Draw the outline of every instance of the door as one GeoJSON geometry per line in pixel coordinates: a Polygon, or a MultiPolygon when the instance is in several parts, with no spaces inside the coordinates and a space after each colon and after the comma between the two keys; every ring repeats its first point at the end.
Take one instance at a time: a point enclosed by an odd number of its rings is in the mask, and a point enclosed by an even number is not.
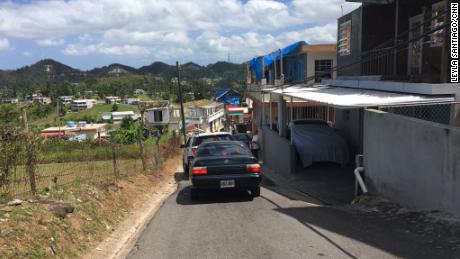
{"type": "Polygon", "coordinates": [[[418,15],[410,18],[409,21],[409,45],[408,52],[409,50],[408,57],[408,75],[418,75],[422,73],[422,64],[423,42],[423,37],[418,39],[423,33],[423,14],[418,15]],[[412,39],[417,39],[413,42],[412,39]]]}

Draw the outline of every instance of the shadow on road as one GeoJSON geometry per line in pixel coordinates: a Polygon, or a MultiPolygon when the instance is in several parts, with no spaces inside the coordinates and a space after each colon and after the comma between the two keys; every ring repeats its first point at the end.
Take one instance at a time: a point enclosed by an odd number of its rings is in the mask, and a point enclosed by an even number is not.
{"type": "Polygon", "coordinates": [[[179,189],[179,193],[177,195],[176,202],[181,205],[196,205],[200,204],[223,203],[248,202],[253,200],[253,198],[248,191],[234,190],[200,190],[199,195],[195,199],[191,200],[191,186],[187,185],[179,189]]]}
{"type": "Polygon", "coordinates": [[[270,201],[273,204],[278,207],[274,210],[296,219],[308,228],[343,252],[347,256],[351,258],[356,258],[360,257],[351,253],[336,236],[332,236],[330,232],[336,233],[380,249],[398,257],[407,258],[459,258],[460,251],[456,245],[449,242],[450,239],[455,238],[455,234],[449,232],[449,229],[440,228],[431,229],[427,233],[425,222],[419,221],[415,218],[389,217],[370,213],[366,215],[332,207],[321,206],[297,208],[283,208],[270,201]]]}

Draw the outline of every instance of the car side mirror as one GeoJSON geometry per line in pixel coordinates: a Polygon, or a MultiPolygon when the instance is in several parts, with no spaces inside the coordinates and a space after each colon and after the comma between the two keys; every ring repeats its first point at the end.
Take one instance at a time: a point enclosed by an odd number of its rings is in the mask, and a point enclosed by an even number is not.
{"type": "Polygon", "coordinates": [[[185,144],[181,144],[180,147],[181,148],[186,148],[186,145],[185,144]]]}

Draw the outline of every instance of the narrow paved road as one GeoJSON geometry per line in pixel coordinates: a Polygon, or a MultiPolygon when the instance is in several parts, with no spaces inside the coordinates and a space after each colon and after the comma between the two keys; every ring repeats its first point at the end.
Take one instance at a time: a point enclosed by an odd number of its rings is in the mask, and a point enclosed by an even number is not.
{"type": "Polygon", "coordinates": [[[396,257],[415,258],[460,258],[459,251],[444,247],[444,244],[410,231],[406,227],[409,222],[381,217],[373,213],[365,213],[345,207],[333,207],[318,205],[314,200],[310,202],[291,199],[266,188],[262,189],[262,196],[254,199],[244,192],[209,192],[196,201],[190,201],[190,188],[187,181],[181,181],[177,192],[168,199],[149,224],[134,248],[128,258],[336,258],[392,258],[396,257]]]}

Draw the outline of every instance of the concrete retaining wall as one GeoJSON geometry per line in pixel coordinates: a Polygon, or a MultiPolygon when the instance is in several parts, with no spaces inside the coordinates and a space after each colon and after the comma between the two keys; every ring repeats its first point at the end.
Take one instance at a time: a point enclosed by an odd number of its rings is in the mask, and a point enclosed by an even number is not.
{"type": "Polygon", "coordinates": [[[274,131],[267,127],[263,127],[262,134],[263,137],[262,142],[262,156],[263,162],[273,169],[276,173],[281,174],[288,176],[295,171],[295,149],[288,139],[280,137],[277,132],[274,131]]]}
{"type": "Polygon", "coordinates": [[[365,174],[366,180],[374,190],[411,209],[428,210],[433,210],[437,209],[460,216],[460,129],[449,126],[374,110],[364,110],[364,163],[366,170],[365,174]]]}

